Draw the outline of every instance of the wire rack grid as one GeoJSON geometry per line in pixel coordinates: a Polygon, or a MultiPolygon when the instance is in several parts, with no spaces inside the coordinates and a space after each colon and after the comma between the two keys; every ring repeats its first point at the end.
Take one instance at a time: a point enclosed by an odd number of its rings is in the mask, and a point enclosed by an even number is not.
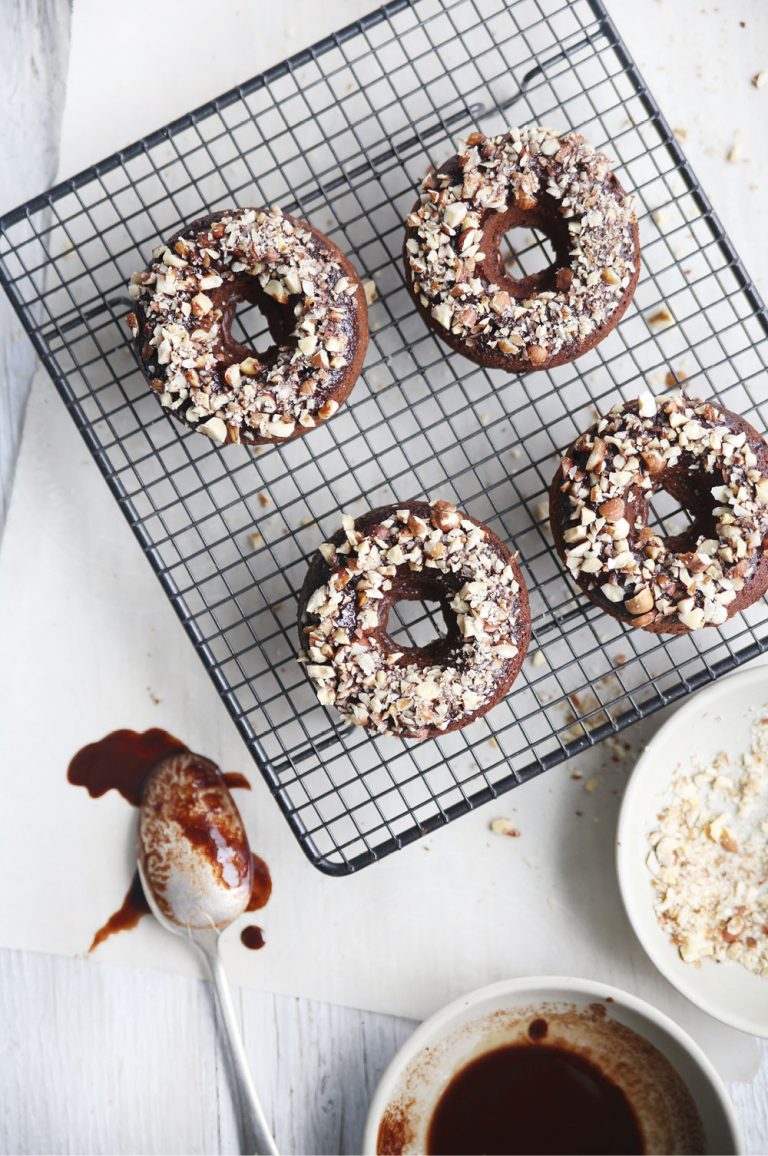
{"type": "MultiPolygon", "coordinates": [[[[304,851],[322,871],[344,875],[382,857],[740,664],[768,647],[768,613],[762,601],[721,628],[668,639],[627,630],[575,593],[554,553],[546,525],[546,493],[560,452],[601,410],[649,385],[658,392],[683,373],[692,395],[715,396],[763,429],[768,423],[760,384],[768,333],[763,306],[599,0],[398,0],[23,206],[0,221],[0,275],[21,319],[304,851]],[[577,129],[616,158],[624,185],[638,193],[644,269],[633,306],[612,335],[577,363],[518,379],[476,367],[446,349],[416,315],[399,263],[404,221],[425,170],[450,155],[457,137],[476,127],[488,133],[530,121],[577,129]],[[347,405],[330,423],[299,440],[255,454],[239,446],[220,451],[162,414],[133,360],[126,340],[127,280],[156,243],[183,222],[215,208],[275,203],[311,221],[333,238],[377,288],[366,368],[347,405]],[[420,496],[453,500],[519,550],[532,598],[533,652],[508,698],[470,728],[420,745],[366,734],[320,706],[297,663],[296,600],[309,554],[338,527],[342,512],[420,496]]],[[[407,603],[393,611],[392,631],[416,645],[440,628],[426,605],[407,603]]],[[[546,239],[516,232],[509,237],[509,268],[529,273],[548,261],[546,239]]],[[[256,310],[239,313],[240,337],[257,345],[265,327],[256,310]]],[[[681,514],[656,502],[658,525],[672,533],[681,514]]]]}

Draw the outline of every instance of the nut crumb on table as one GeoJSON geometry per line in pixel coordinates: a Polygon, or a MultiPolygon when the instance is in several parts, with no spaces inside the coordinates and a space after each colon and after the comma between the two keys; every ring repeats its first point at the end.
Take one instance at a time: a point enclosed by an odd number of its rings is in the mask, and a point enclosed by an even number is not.
{"type": "Polygon", "coordinates": [[[701,959],[735,960],[758,975],[768,975],[768,820],[765,803],[768,787],[768,718],[764,714],[753,725],[750,749],[732,762],[724,750],[707,767],[698,762],[687,768],[681,768],[671,785],[664,809],[658,814],[659,826],[647,836],[651,847],[646,860],[656,894],[654,906],[660,927],[667,932],[685,962],[700,964],[701,959]]]}

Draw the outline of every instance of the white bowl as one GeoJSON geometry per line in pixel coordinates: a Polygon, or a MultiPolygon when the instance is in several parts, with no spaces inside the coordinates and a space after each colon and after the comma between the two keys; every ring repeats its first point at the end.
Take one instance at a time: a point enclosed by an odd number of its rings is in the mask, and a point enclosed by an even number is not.
{"type": "Polygon", "coordinates": [[[686,964],[657,921],[653,908],[654,892],[646,861],[648,853],[647,835],[657,826],[657,815],[677,767],[687,765],[696,756],[708,761],[725,748],[733,760],[749,747],[751,729],[757,712],[768,704],[768,668],[757,666],[733,675],[694,695],[658,731],[640,757],[634,769],[621,806],[617,836],[617,866],[620,889],[626,911],[639,940],[657,969],[691,1002],[725,1024],[756,1036],[768,1037],[768,978],[757,976],[736,962],[704,960],[700,965],[686,964]]]}
{"type": "MultiPolygon", "coordinates": [[[[534,1011],[544,1005],[585,1009],[598,1002],[605,1005],[607,1015],[650,1042],[670,1061],[690,1091],[703,1124],[706,1140],[705,1153],[738,1153],[742,1151],[738,1125],[723,1083],[698,1045],[669,1018],[631,994],[595,981],[557,977],[515,979],[491,985],[461,998],[434,1014],[415,1031],[387,1068],[374,1095],[365,1126],[363,1154],[375,1156],[379,1126],[389,1104],[397,1102],[405,1089],[422,1121],[419,1132],[424,1134],[430,1115],[448,1081],[466,1061],[468,1047],[474,1056],[499,1044],[499,1012],[513,1015],[518,1008],[534,1011]],[[416,1086],[410,1073],[418,1071],[416,1086]]],[[[423,1144],[423,1136],[418,1134],[414,1142],[423,1144]]]]}

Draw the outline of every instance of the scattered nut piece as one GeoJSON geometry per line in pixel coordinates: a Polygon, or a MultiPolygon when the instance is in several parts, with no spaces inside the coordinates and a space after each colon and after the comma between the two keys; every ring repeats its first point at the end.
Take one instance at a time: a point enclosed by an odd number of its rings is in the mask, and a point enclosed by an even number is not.
{"type": "Polygon", "coordinates": [[[740,138],[736,138],[726,153],[726,160],[730,163],[734,163],[735,164],[741,162],[743,158],[743,150],[740,138]]]}
{"type": "Polygon", "coordinates": [[[515,838],[520,837],[520,830],[507,818],[496,818],[490,822],[490,830],[495,834],[515,838]]]}

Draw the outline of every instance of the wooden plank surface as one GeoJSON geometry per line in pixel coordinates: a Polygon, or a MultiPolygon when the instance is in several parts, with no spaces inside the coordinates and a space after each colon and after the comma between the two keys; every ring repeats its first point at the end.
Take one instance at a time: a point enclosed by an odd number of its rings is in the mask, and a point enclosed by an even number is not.
{"type": "MultiPolygon", "coordinates": [[[[4,53],[0,79],[0,106],[4,110],[0,157],[0,213],[7,211],[52,183],[57,173],[59,134],[63,109],[68,55],[70,10],[68,0],[6,0],[2,7],[4,53]]],[[[4,294],[0,292],[0,491],[0,535],[4,524],[26,400],[37,360],[4,294]]]]}

